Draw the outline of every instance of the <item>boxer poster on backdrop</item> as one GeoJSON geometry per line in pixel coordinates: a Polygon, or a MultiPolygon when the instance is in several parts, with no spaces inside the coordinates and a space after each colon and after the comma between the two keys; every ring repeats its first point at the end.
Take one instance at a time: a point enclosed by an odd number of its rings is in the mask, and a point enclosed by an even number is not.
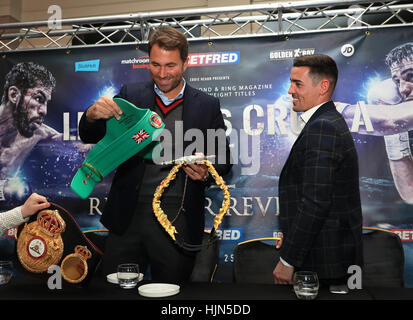
{"type": "MultiPolygon", "coordinates": [[[[300,131],[297,115],[291,111],[291,100],[287,93],[293,57],[315,53],[329,54],[336,61],[339,69],[339,79],[333,98],[350,127],[359,156],[360,180],[364,226],[383,228],[397,232],[403,241],[405,256],[405,286],[413,287],[412,271],[413,267],[413,198],[411,142],[413,107],[413,46],[408,43],[412,36],[411,27],[381,29],[317,33],[272,37],[191,42],[186,79],[190,85],[219,98],[233,154],[234,164],[231,173],[223,177],[231,194],[231,206],[218,231],[220,238],[220,263],[214,281],[232,281],[233,250],[238,242],[255,238],[272,237],[278,233],[278,178],[291,147],[300,131]]],[[[99,221],[113,175],[107,176],[84,201],[70,191],[70,182],[92,146],[82,143],[78,138],[77,125],[82,114],[99,96],[114,96],[124,83],[145,81],[149,79],[147,46],[109,46],[100,48],[63,49],[5,53],[0,60],[0,80],[3,96],[0,117],[0,137],[2,141],[0,149],[0,210],[5,210],[20,203],[33,191],[47,196],[50,201],[60,204],[72,213],[84,230],[104,228],[99,221]],[[48,71],[54,78],[54,86],[39,88],[33,79],[24,89],[21,84],[7,85],[14,78],[12,70],[19,70],[24,67],[15,65],[31,62],[33,67],[48,71]],[[11,87],[31,96],[25,100],[42,105],[43,112],[31,121],[30,116],[13,98],[11,87]],[[32,129],[33,135],[21,133],[25,126],[32,129]],[[15,112],[5,114],[6,104],[15,112]]],[[[222,201],[220,189],[213,186],[208,189],[205,207],[206,227],[210,228],[222,201]]],[[[2,238],[0,250],[4,255],[12,252],[13,239],[9,233],[2,238]]]]}

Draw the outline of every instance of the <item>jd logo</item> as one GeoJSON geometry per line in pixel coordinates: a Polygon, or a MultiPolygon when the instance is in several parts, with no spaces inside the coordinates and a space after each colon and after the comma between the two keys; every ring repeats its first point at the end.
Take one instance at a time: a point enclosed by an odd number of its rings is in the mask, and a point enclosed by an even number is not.
{"type": "Polygon", "coordinates": [[[341,47],[341,52],[345,57],[349,57],[353,55],[355,51],[354,46],[351,44],[346,44],[341,47]]]}

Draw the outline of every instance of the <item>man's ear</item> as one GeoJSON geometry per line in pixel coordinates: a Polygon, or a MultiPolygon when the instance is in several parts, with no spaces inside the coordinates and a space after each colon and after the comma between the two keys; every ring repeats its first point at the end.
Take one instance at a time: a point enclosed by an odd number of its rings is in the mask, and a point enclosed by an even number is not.
{"type": "Polygon", "coordinates": [[[14,104],[17,104],[19,101],[21,96],[21,92],[20,89],[15,86],[10,86],[8,90],[8,100],[14,104]]]}
{"type": "Polygon", "coordinates": [[[326,79],[322,79],[320,83],[321,92],[320,90],[321,95],[323,95],[327,94],[330,88],[330,81],[326,79]]]}

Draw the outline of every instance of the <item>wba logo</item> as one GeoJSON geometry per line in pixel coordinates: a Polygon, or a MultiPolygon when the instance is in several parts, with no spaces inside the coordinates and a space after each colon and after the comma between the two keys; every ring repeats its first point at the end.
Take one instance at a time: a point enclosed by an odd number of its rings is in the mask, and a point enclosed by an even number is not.
{"type": "Polygon", "coordinates": [[[315,53],[315,49],[313,48],[309,48],[301,49],[303,48],[298,48],[296,49],[276,50],[270,52],[270,60],[280,60],[293,59],[293,58],[307,55],[311,55],[315,53]]]}
{"type": "Polygon", "coordinates": [[[141,129],[139,132],[132,136],[132,140],[133,139],[139,144],[146,140],[146,139],[150,137],[150,136],[145,130],[141,129]]]}

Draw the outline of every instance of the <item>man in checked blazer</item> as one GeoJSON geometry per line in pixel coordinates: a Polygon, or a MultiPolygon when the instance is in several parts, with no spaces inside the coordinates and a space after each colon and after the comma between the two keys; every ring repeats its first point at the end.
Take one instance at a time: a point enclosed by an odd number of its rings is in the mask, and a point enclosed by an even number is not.
{"type": "Polygon", "coordinates": [[[279,198],[280,210],[279,221],[283,237],[276,245],[280,248],[280,259],[273,272],[276,284],[291,284],[294,271],[303,270],[317,272],[320,281],[329,284],[346,284],[348,267],[352,265],[362,266],[362,216],[359,187],[358,159],[352,136],[344,119],[336,109],[331,99],[337,81],[338,73],[336,63],[327,55],[313,55],[295,58],[290,77],[291,84],[288,93],[293,97],[293,111],[302,112],[300,118],[305,124],[293,147],[280,175],[279,184],[279,198]]]}

